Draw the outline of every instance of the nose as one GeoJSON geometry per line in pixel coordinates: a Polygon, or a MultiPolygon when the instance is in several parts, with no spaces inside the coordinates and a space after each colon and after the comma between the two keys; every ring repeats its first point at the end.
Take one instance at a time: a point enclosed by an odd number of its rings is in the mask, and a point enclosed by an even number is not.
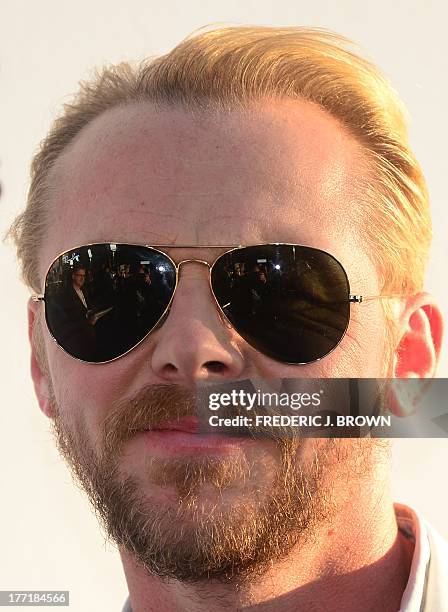
{"type": "Polygon", "coordinates": [[[151,360],[152,370],[159,378],[171,383],[190,384],[200,380],[219,381],[241,378],[244,368],[244,358],[235,341],[237,335],[225,322],[218,309],[210,289],[208,263],[197,260],[182,267],[175,295],[168,316],[163,324],[155,334],[154,340],[155,344],[151,360]]]}

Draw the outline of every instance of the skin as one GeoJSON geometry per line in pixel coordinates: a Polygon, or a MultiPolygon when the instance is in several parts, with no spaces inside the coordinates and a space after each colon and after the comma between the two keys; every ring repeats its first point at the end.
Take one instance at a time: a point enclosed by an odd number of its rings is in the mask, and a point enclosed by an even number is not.
{"type": "Polygon", "coordinates": [[[73,285],[81,289],[84,285],[85,281],[85,273],[84,271],[75,272],[72,276],[73,281],[73,285]]]}
{"type": "MultiPolygon", "coordinates": [[[[301,101],[264,102],[223,117],[201,116],[194,118],[182,110],[156,111],[147,104],[110,110],[87,127],[58,161],[52,173],[51,227],[39,256],[42,280],[48,265],[59,253],[77,244],[111,240],[149,244],[253,244],[265,242],[290,242],[313,246],[330,252],[345,266],[353,293],[376,295],[380,292],[377,274],[352,212],[359,208],[360,179],[366,170],[360,146],[337,122],[315,106],[301,101]]],[[[101,366],[77,362],[53,344],[45,327],[42,332],[49,371],[40,366],[34,328],[43,315],[41,306],[29,301],[29,329],[32,342],[32,375],[40,407],[49,418],[54,418],[52,392],[67,423],[83,423],[93,449],[97,451],[99,425],[112,402],[129,398],[148,385],[171,384],[189,387],[200,381],[288,377],[374,377],[383,375],[386,350],[381,331],[386,326],[379,300],[353,306],[348,332],[338,347],[323,360],[304,366],[285,365],[258,353],[221,320],[208,286],[208,271],[202,264],[184,264],[173,306],[165,323],[125,357],[101,366]]],[[[241,587],[216,583],[186,584],[175,580],[163,581],[139,568],[128,551],[120,550],[134,610],[222,610],[256,606],[258,610],[328,610],[348,612],[358,610],[361,592],[364,610],[397,611],[407,581],[413,552],[398,534],[389,487],[387,453],[382,446],[368,448],[366,440],[339,440],[340,449],[354,464],[362,442],[370,459],[366,475],[356,470],[345,471],[335,463],[325,476],[336,512],[313,526],[313,534],[282,560],[274,562],[260,581],[241,587]]],[[[390,376],[432,377],[435,372],[441,342],[442,322],[439,307],[430,295],[422,293],[397,303],[397,341],[388,367],[390,376]]],[[[141,449],[131,440],[119,466],[124,473],[142,476],[141,449]]],[[[214,261],[216,250],[187,248],[168,251],[173,259],[199,258],[214,261]]],[[[171,491],[156,486],[146,492],[156,503],[169,505],[171,491]]],[[[307,439],[301,447],[300,461],[305,464],[320,442],[307,439]]],[[[267,441],[259,441],[258,453],[276,460],[267,441]]],[[[268,460],[261,484],[268,488],[270,469],[268,460]]]]}

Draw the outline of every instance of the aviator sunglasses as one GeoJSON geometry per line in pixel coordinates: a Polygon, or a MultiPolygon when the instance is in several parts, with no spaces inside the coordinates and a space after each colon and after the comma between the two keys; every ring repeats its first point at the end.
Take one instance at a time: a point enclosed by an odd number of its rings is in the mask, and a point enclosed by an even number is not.
{"type": "Polygon", "coordinates": [[[44,295],[32,295],[34,301],[44,301],[46,322],[51,336],[64,351],[76,359],[90,363],[107,363],[127,354],[165,321],[174,297],[179,277],[180,266],[188,262],[196,262],[208,266],[210,288],[223,321],[231,325],[248,344],[261,353],[280,362],[290,364],[307,364],[323,358],[336,348],[346,333],[350,316],[350,304],[386,296],[364,296],[351,294],[347,275],[341,263],[332,255],[319,249],[295,244],[273,243],[248,246],[222,245],[140,245],[108,242],[77,246],[62,253],[52,262],[46,274],[44,295]],[[228,249],[211,263],[198,259],[186,259],[177,263],[162,249],[197,248],[228,249]]]}

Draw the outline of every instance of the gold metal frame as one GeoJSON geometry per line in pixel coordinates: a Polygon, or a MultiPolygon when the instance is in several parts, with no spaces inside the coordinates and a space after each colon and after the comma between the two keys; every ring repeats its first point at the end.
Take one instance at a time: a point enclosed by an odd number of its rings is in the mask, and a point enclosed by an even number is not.
{"type": "MultiPolygon", "coordinates": [[[[180,266],[185,263],[199,263],[207,266],[209,270],[209,286],[217,307],[221,320],[230,327],[234,327],[223,310],[226,306],[221,307],[213,290],[211,279],[213,267],[222,257],[238,249],[257,246],[288,246],[312,248],[328,255],[338,263],[344,272],[349,290],[348,301],[352,303],[359,303],[376,299],[386,299],[403,297],[399,295],[369,295],[351,294],[349,280],[344,267],[333,255],[321,249],[293,243],[259,243],[247,245],[200,245],[158,244],[154,245],[130,243],[115,241],[106,241],[79,245],[64,250],[55,257],[48,267],[45,276],[45,283],[49,271],[57,259],[68,252],[97,245],[120,245],[150,248],[169,258],[176,272],[176,282],[168,305],[156,323],[139,342],[125,352],[109,360],[98,362],[93,362],[80,359],[70,354],[59,343],[50,330],[46,316],[47,328],[51,337],[60,348],[72,358],[85,363],[99,365],[112,362],[124,356],[141,344],[164,320],[169,311],[176,292],[180,273],[180,266]],[[211,264],[203,259],[186,258],[177,263],[164,251],[159,248],[218,249],[228,249],[215,258],[211,264]]],[[[346,327],[339,341],[334,348],[322,357],[309,362],[280,362],[288,365],[305,365],[319,361],[331,353],[340,343],[346,334],[350,317],[350,312],[346,327]]],[[[45,302],[45,287],[43,294],[32,294],[31,299],[37,302],[45,302]]]]}

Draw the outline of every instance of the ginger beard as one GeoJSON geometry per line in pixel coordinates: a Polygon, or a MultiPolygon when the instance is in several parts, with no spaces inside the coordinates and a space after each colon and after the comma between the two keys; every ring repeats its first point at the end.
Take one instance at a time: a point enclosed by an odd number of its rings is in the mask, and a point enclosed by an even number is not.
{"type": "Polygon", "coordinates": [[[143,477],[124,473],[120,468],[123,457],[123,447],[139,423],[154,423],[160,419],[190,413],[195,397],[190,391],[176,385],[162,385],[144,388],[132,401],[112,407],[105,420],[100,435],[102,450],[98,456],[82,423],[69,424],[60,411],[53,394],[54,419],[53,428],[58,448],[90,500],[108,536],[132,555],[136,562],[150,574],[192,583],[208,580],[238,584],[253,582],[267,571],[274,560],[284,558],[297,545],[312,537],[315,527],[331,518],[337,510],[333,497],[334,488],[338,483],[363,477],[371,473],[375,440],[307,439],[313,446],[312,457],[307,463],[298,460],[302,439],[284,438],[267,442],[257,441],[256,452],[227,457],[205,455],[169,457],[146,456],[144,460],[146,468],[143,477]]]}

